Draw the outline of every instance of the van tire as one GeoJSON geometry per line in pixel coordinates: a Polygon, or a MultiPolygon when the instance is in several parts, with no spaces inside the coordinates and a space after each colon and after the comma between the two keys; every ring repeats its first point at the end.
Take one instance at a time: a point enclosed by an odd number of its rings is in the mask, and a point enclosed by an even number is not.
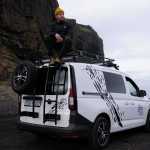
{"type": "Polygon", "coordinates": [[[92,129],[89,137],[89,141],[92,147],[92,149],[97,150],[98,150],[107,146],[109,142],[110,136],[110,122],[108,118],[104,116],[101,116],[97,118],[94,125],[92,129]]]}
{"type": "Polygon", "coordinates": [[[37,72],[35,67],[34,64],[28,61],[24,61],[26,62],[23,62],[18,65],[17,66],[15,70],[12,75],[11,84],[12,88],[15,92],[19,94],[27,92],[30,90],[30,91],[33,90],[34,85],[36,80],[36,75],[37,77],[36,72],[37,72]]]}
{"type": "Polygon", "coordinates": [[[149,109],[147,116],[147,118],[145,126],[145,130],[146,132],[150,132],[150,111],[149,109]]]}

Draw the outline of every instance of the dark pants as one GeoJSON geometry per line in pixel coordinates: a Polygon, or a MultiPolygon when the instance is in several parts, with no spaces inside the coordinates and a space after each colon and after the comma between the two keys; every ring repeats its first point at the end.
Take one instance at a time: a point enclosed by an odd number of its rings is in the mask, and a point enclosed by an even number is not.
{"type": "Polygon", "coordinates": [[[60,43],[56,43],[56,39],[52,37],[49,38],[45,41],[47,41],[46,43],[48,44],[46,44],[48,48],[48,56],[51,57],[57,57],[61,58],[65,56],[67,53],[71,51],[72,43],[71,39],[68,37],[65,38],[64,42],[60,43]]]}

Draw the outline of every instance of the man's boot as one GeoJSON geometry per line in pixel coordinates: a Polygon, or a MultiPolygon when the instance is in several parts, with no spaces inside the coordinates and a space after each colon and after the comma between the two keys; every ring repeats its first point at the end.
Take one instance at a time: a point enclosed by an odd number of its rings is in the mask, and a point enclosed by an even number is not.
{"type": "Polygon", "coordinates": [[[56,57],[54,61],[54,63],[59,64],[63,63],[63,61],[58,57],[56,57]]]}
{"type": "Polygon", "coordinates": [[[52,57],[50,57],[50,64],[54,64],[55,63],[55,59],[52,57]]]}

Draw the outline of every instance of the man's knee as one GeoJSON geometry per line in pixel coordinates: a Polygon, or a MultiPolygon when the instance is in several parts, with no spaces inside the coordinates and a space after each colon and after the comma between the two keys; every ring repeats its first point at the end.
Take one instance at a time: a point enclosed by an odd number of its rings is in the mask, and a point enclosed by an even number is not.
{"type": "Polygon", "coordinates": [[[72,42],[71,38],[70,37],[66,37],[65,40],[65,42],[72,42]]]}

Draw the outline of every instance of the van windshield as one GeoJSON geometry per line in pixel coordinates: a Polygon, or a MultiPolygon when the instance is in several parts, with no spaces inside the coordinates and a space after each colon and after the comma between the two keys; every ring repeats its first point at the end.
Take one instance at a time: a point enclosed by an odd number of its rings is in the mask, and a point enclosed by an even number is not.
{"type": "Polygon", "coordinates": [[[65,67],[61,67],[61,69],[54,67],[50,67],[49,69],[48,80],[47,78],[46,92],[45,91],[45,87],[47,75],[48,68],[46,67],[44,68],[42,68],[38,70],[38,77],[37,82],[35,88],[35,94],[38,95],[44,95],[45,92],[47,95],[56,95],[58,93],[59,95],[63,95],[66,94],[68,86],[68,69],[65,67]]]}

